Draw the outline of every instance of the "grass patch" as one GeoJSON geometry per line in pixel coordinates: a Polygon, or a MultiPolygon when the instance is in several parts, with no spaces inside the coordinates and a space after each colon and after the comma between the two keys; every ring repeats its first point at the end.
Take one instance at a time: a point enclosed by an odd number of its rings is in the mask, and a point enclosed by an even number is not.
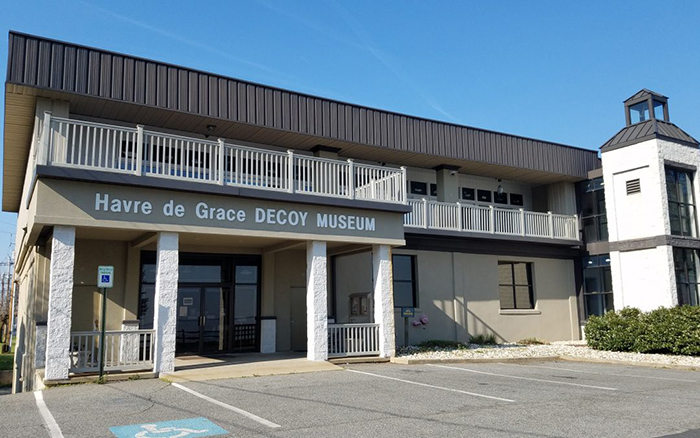
{"type": "Polygon", "coordinates": [[[518,344],[527,345],[550,345],[550,343],[544,340],[542,340],[535,338],[526,338],[517,342],[518,344]]]}
{"type": "Polygon", "coordinates": [[[491,334],[476,334],[470,337],[470,342],[474,344],[483,345],[493,345],[498,344],[495,335],[491,334]]]}
{"type": "MultiPolygon", "coordinates": [[[[12,346],[9,353],[0,353],[0,371],[5,370],[13,370],[14,354],[14,347],[15,349],[14,340],[14,336],[12,339],[12,346]]],[[[6,344],[0,343],[0,351],[2,351],[1,348],[6,344]]]]}
{"type": "Polygon", "coordinates": [[[419,352],[426,352],[440,350],[454,350],[469,349],[468,345],[460,342],[455,341],[441,340],[427,340],[429,341],[424,341],[416,345],[419,352]]]}

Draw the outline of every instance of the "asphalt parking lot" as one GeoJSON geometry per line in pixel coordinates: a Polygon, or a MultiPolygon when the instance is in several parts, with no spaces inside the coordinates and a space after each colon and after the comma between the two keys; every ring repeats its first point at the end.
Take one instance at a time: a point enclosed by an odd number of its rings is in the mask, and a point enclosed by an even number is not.
{"type": "Polygon", "coordinates": [[[161,380],[145,380],[99,385],[93,384],[54,388],[41,392],[2,396],[0,402],[2,417],[0,437],[85,437],[134,436],[139,437],[256,436],[313,437],[343,436],[352,437],[384,436],[389,437],[537,436],[556,437],[580,436],[651,437],[677,434],[681,437],[700,436],[700,372],[625,366],[564,362],[538,362],[525,364],[352,365],[341,371],[171,384],[161,380]]]}

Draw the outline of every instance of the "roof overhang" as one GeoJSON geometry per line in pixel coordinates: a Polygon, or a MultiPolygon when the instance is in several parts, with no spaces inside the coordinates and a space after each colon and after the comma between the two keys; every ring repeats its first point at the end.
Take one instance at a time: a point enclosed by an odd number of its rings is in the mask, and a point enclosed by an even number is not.
{"type": "Polygon", "coordinates": [[[320,145],[340,149],[340,156],[415,167],[431,168],[441,165],[456,166],[463,173],[540,184],[585,179],[588,171],[601,166],[596,151],[389,112],[279,89],[154,61],[29,35],[11,32],[6,90],[3,211],[18,211],[29,150],[37,97],[68,101],[71,115],[109,120],[192,133],[208,134],[207,125],[216,125],[214,136],[229,139],[304,150],[320,145]]]}

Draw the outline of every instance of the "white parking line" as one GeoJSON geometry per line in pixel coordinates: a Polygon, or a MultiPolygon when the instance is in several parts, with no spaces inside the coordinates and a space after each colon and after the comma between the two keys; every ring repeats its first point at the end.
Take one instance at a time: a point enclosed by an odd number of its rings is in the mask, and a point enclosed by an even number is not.
{"type": "MultiPolygon", "coordinates": [[[[695,380],[691,380],[672,378],[652,376],[647,376],[631,374],[625,374],[607,373],[588,371],[579,370],[557,367],[540,366],[530,365],[519,365],[527,367],[547,369],[561,371],[567,371],[577,373],[592,374],[613,376],[628,377],[641,378],[659,380],[664,380],[681,382],[694,383],[699,383],[695,380]]],[[[505,365],[512,365],[514,364],[500,363],[498,364],[505,365]]]]}
{"type": "Polygon", "coordinates": [[[37,406],[40,413],[49,432],[49,435],[53,438],[63,438],[62,431],[49,410],[44,401],[42,391],[35,391],[34,394],[37,406]]]}
{"type": "Polygon", "coordinates": [[[170,384],[175,387],[219,406],[244,416],[259,423],[272,428],[277,428],[281,427],[281,426],[251,413],[241,409],[217,400],[205,395],[195,391],[182,385],[174,382],[170,384]]]}
{"type": "Polygon", "coordinates": [[[469,395],[477,397],[485,398],[495,400],[507,402],[515,402],[514,400],[491,396],[455,389],[438,386],[392,377],[377,374],[355,370],[347,369],[347,371],[360,374],[397,381],[405,383],[437,389],[469,395]]]}
{"type": "Polygon", "coordinates": [[[508,375],[504,374],[492,373],[464,368],[449,366],[433,364],[428,364],[428,366],[450,369],[479,374],[510,378],[522,380],[526,380],[533,381],[573,386],[613,391],[617,391],[617,388],[606,387],[565,382],[534,378],[518,376],[508,375]]]}

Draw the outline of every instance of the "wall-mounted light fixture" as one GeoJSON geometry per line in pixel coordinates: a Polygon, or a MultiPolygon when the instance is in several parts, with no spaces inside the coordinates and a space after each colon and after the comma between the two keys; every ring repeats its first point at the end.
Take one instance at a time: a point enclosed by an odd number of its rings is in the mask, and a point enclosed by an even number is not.
{"type": "Polygon", "coordinates": [[[498,195],[503,194],[503,188],[501,184],[500,184],[502,180],[501,179],[497,179],[498,183],[499,183],[497,189],[497,193],[500,194],[498,195]]]}
{"type": "Polygon", "coordinates": [[[205,134],[205,138],[209,138],[210,135],[213,135],[214,131],[215,131],[217,126],[215,125],[207,125],[206,127],[207,133],[205,134]]]}

